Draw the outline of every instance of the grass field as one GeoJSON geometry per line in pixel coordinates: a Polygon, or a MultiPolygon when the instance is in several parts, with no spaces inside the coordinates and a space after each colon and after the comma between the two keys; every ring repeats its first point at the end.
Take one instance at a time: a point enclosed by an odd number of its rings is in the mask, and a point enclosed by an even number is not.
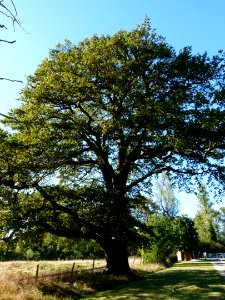
{"type": "Polygon", "coordinates": [[[11,262],[0,262],[0,300],[35,300],[80,299],[80,298],[92,300],[96,299],[103,300],[109,299],[122,300],[177,299],[187,300],[202,299],[225,299],[225,281],[209,262],[205,261],[197,262],[186,262],[175,264],[172,268],[164,269],[157,265],[141,265],[139,260],[131,259],[130,264],[135,273],[141,276],[136,280],[129,281],[125,277],[113,277],[97,271],[105,266],[105,261],[96,261],[94,271],[93,268],[93,261],[75,261],[75,266],[73,261],[11,262]],[[39,267],[37,282],[35,280],[37,269],[37,264],[39,267]]]}
{"type": "MultiPolygon", "coordinates": [[[[22,261],[0,262],[0,300],[20,300],[24,299],[35,300],[78,299],[82,296],[82,297],[100,290],[109,289],[122,283],[128,282],[128,279],[124,277],[113,277],[102,272],[102,271],[106,264],[105,260],[97,260],[93,262],[93,260],[78,260],[74,261],[43,261],[39,262],[31,261],[22,261]]],[[[130,261],[130,265],[138,272],[147,272],[159,269],[159,265],[143,266],[142,267],[140,259],[131,258],[130,261]]]]}
{"type": "MultiPolygon", "coordinates": [[[[80,293],[94,292],[85,284],[85,276],[87,279],[87,284],[91,273],[85,270],[93,270],[93,260],[77,260],[75,261],[43,261],[39,262],[31,261],[22,261],[0,262],[0,300],[37,300],[44,299],[48,300],[63,299],[78,299],[78,295],[77,291],[80,293]],[[84,275],[86,271],[88,275],[84,275]]],[[[105,261],[99,260],[94,263],[95,270],[105,266],[105,261]]]]}

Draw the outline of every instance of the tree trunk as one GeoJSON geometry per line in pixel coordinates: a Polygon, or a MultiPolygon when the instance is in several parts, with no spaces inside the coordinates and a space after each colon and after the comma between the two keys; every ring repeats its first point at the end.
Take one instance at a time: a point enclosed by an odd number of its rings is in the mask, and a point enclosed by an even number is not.
{"type": "Polygon", "coordinates": [[[104,241],[103,245],[102,245],[104,250],[106,254],[107,267],[107,271],[109,274],[120,275],[129,275],[131,272],[129,265],[128,259],[127,246],[125,242],[118,240],[111,239],[111,240],[104,241]]]}

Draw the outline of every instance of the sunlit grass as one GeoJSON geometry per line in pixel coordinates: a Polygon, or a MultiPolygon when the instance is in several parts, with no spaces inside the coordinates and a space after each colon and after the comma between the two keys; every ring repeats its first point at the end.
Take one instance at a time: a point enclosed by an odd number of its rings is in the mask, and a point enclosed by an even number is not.
{"type": "MultiPolygon", "coordinates": [[[[62,260],[64,261],[57,260],[59,261],[39,261],[41,262],[35,261],[16,261],[0,262],[0,276],[10,274],[10,275],[15,274],[25,273],[30,275],[34,275],[37,267],[38,264],[39,266],[40,272],[51,271],[70,270],[74,262],[75,262],[75,268],[78,269],[89,269],[93,267],[93,260],[77,260],[73,261],[69,260],[67,261],[62,260]]],[[[105,265],[105,260],[96,260],[94,263],[95,268],[104,267],[105,265]]]]}
{"type": "MultiPolygon", "coordinates": [[[[69,294],[74,290],[89,292],[94,292],[82,283],[76,282],[76,286],[72,286],[71,282],[66,282],[67,277],[72,280],[71,275],[72,266],[74,269],[74,274],[79,270],[93,269],[93,260],[77,260],[75,261],[18,261],[0,262],[0,300],[20,300],[25,299],[34,300],[38,300],[42,299],[51,300],[59,299],[58,295],[69,294]],[[39,265],[37,281],[36,283],[37,267],[39,265]],[[65,279],[63,282],[59,282],[63,278],[65,279]],[[49,295],[47,295],[49,291],[49,295]]],[[[100,268],[105,266],[105,260],[96,260],[94,263],[94,268],[100,268]]],[[[65,295],[65,299],[69,298],[65,295]]]]}
{"type": "Polygon", "coordinates": [[[94,296],[87,297],[88,300],[95,299],[104,300],[109,299],[113,299],[117,300],[121,299],[125,300],[154,299],[180,299],[184,300],[203,299],[225,299],[225,281],[209,262],[187,262],[183,263],[179,263],[168,269],[164,269],[154,273],[151,273],[142,280],[134,282],[131,284],[109,291],[98,293],[94,296]]]}

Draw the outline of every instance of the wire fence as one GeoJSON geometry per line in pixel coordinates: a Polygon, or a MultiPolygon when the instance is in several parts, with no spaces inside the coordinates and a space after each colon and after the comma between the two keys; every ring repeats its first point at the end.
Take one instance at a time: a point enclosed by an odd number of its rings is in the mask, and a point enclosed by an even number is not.
{"type": "Polygon", "coordinates": [[[59,272],[53,271],[49,273],[44,269],[42,270],[40,264],[37,264],[34,279],[35,277],[35,282],[37,285],[38,281],[42,281],[49,280],[49,279],[58,281],[65,280],[69,280],[74,281],[76,277],[77,276],[81,277],[82,276],[87,276],[93,275],[98,272],[104,272],[105,268],[105,266],[96,266],[96,261],[94,258],[92,262],[92,267],[90,268],[83,267],[78,264],[76,266],[76,262],[74,261],[70,267],[70,269],[66,270],[65,269],[59,272]]]}

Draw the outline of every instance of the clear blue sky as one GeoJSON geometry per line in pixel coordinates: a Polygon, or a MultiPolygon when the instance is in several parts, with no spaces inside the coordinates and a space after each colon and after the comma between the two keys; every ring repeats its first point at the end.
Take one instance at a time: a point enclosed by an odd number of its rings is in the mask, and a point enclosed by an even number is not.
{"type": "MultiPolygon", "coordinates": [[[[75,43],[95,34],[111,35],[121,29],[130,30],[142,23],[147,15],[150,19],[153,27],[157,33],[165,37],[167,41],[178,51],[185,46],[190,45],[193,49],[193,53],[202,53],[207,51],[211,56],[221,49],[225,49],[225,0],[108,0],[14,0],[18,13],[18,17],[26,31],[16,27],[15,32],[8,22],[8,30],[0,29],[0,39],[17,40],[13,45],[1,43],[0,52],[0,77],[5,77],[22,80],[24,84],[6,82],[0,81],[0,112],[5,113],[18,105],[19,92],[26,82],[26,76],[34,73],[35,69],[48,54],[49,49],[54,48],[56,44],[68,39],[75,43]]],[[[193,196],[182,194],[178,197],[182,200],[182,212],[193,216],[196,210],[196,201],[193,196]]],[[[0,23],[5,23],[2,14],[0,23]]],[[[5,5],[11,2],[8,0],[4,0],[5,5]]]]}

